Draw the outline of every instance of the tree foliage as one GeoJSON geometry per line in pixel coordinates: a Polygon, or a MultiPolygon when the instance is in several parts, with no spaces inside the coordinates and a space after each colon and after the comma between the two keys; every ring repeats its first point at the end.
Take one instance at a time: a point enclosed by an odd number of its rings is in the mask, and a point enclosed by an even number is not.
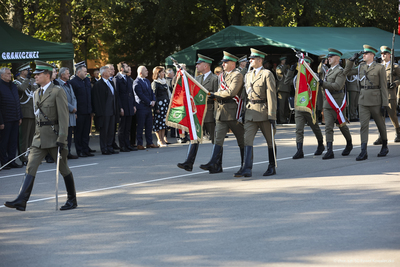
{"type": "Polygon", "coordinates": [[[333,2],[324,0],[278,0],[274,1],[258,0],[191,0],[181,1],[143,0],[118,0],[114,1],[96,0],[0,0],[0,17],[15,28],[34,37],[49,41],[57,42],[71,40],[61,28],[61,21],[71,23],[72,39],[75,49],[75,61],[101,58],[104,52],[108,53],[110,62],[116,63],[122,60],[136,64],[155,65],[163,63],[165,57],[191,45],[231,25],[262,26],[291,26],[358,27],[376,27],[389,31],[396,29],[399,15],[397,0],[337,0],[333,2]]]}

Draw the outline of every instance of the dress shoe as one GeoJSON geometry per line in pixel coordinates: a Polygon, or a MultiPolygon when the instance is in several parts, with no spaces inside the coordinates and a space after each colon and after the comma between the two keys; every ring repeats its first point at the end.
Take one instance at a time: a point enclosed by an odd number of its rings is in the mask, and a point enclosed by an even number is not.
{"type": "Polygon", "coordinates": [[[108,151],[106,151],[101,153],[104,155],[110,155],[112,154],[108,151]]]}
{"type": "Polygon", "coordinates": [[[96,152],[96,150],[94,150],[89,147],[89,152],[92,153],[96,152]]]}
{"type": "Polygon", "coordinates": [[[138,150],[137,147],[130,146],[126,147],[131,151],[137,151],[138,150]]]}
{"type": "Polygon", "coordinates": [[[119,151],[120,147],[115,143],[112,145],[113,149],[118,149],[119,151]]]}
{"type": "Polygon", "coordinates": [[[89,157],[91,157],[95,155],[93,154],[92,154],[89,152],[85,152],[82,154],[84,154],[89,157]]]}
{"type": "Polygon", "coordinates": [[[151,145],[146,145],[146,148],[157,148],[160,147],[154,144],[149,144],[151,145]]]}
{"type": "Polygon", "coordinates": [[[68,154],[67,158],[70,159],[78,159],[79,157],[75,155],[69,154],[68,154]]]}
{"type": "Polygon", "coordinates": [[[8,170],[12,168],[8,165],[7,165],[3,167],[2,166],[2,170],[8,170]]]}
{"type": "Polygon", "coordinates": [[[22,165],[17,164],[15,161],[11,163],[7,166],[10,166],[12,168],[21,168],[24,166],[22,165]]]}
{"type": "Polygon", "coordinates": [[[78,153],[78,157],[87,157],[86,153],[78,153]]]}
{"type": "Polygon", "coordinates": [[[125,147],[121,147],[120,152],[130,152],[130,150],[125,147]]]}
{"type": "Polygon", "coordinates": [[[54,159],[50,158],[52,157],[47,157],[46,159],[46,163],[54,163],[55,162],[54,159]]]}
{"type": "Polygon", "coordinates": [[[119,152],[114,150],[108,151],[112,154],[119,154],[119,152]]]}
{"type": "Polygon", "coordinates": [[[145,147],[142,145],[138,145],[137,148],[139,150],[145,150],[145,147]]]}

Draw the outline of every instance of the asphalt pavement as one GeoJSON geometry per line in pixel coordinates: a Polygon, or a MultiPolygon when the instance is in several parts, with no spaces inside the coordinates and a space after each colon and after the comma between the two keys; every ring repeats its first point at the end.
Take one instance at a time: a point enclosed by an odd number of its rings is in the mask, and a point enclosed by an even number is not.
{"type": "MultiPolygon", "coordinates": [[[[313,156],[317,142],[310,128],[306,126],[304,148],[305,158],[296,160],[291,158],[296,152],[295,125],[279,125],[276,136],[278,159],[277,176],[262,177],[268,165],[268,153],[265,140],[259,131],[255,139],[253,175],[252,179],[233,178],[233,174],[239,169],[240,156],[236,141],[232,133],[225,140],[223,161],[224,173],[210,174],[197,167],[210,159],[212,146],[209,140],[200,145],[197,158],[192,173],[179,169],[176,164],[184,161],[188,145],[175,143],[166,148],[151,149],[113,155],[101,155],[97,138],[92,138],[90,146],[97,151],[93,157],[70,160],[69,165],[74,174],[79,208],[67,211],[55,211],[55,164],[43,163],[39,168],[27,210],[23,212],[1,206],[6,201],[11,201],[17,196],[25,169],[0,170],[0,267],[30,266],[135,266],[312,266],[400,266],[400,143],[394,143],[395,131],[388,118],[389,155],[377,158],[380,147],[371,145],[378,135],[376,125],[371,120],[367,160],[359,162],[355,160],[360,151],[359,123],[349,124],[355,149],[346,158],[340,155],[346,143],[338,128],[335,129],[334,159],[322,161],[322,156],[313,156]]],[[[60,175],[59,192],[59,207],[66,201],[64,183],[60,175]]]]}

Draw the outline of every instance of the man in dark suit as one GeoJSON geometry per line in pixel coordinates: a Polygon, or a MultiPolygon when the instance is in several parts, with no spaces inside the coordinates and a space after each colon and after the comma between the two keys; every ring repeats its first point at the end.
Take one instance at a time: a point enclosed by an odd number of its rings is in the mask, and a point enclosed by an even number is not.
{"type": "Polygon", "coordinates": [[[76,66],[76,75],[70,82],[77,100],[77,110],[76,127],[74,136],[76,151],[79,157],[95,156],[90,153],[89,142],[90,137],[89,136],[91,128],[91,115],[92,111],[91,96],[91,86],[90,79],[86,77],[87,73],[87,69],[85,63],[80,63],[80,65],[76,66]]]}
{"type": "Polygon", "coordinates": [[[115,130],[115,115],[122,110],[119,108],[118,99],[118,94],[114,87],[113,83],[109,81],[110,75],[110,70],[108,66],[104,66],[100,69],[101,79],[93,85],[92,96],[92,103],[93,111],[95,115],[94,119],[96,127],[100,130],[100,147],[103,155],[117,154],[118,152],[113,149],[112,144],[114,134],[115,130]]]}
{"type": "MultiPolygon", "coordinates": [[[[15,158],[18,144],[18,130],[22,120],[22,114],[19,99],[17,86],[11,81],[11,72],[9,68],[1,68],[0,71],[0,155],[1,165],[4,165],[11,160],[15,158]]],[[[16,168],[23,167],[14,161],[3,168],[5,169],[16,168]]]]}
{"type": "Polygon", "coordinates": [[[152,90],[150,81],[146,78],[148,75],[148,69],[144,66],[139,66],[137,71],[138,75],[133,84],[133,88],[135,95],[136,104],[137,112],[137,146],[138,150],[144,150],[143,141],[143,127],[145,127],[146,147],[149,148],[158,148],[158,146],[154,145],[152,139],[152,109],[155,104],[155,96],[152,90]]]}
{"type": "Polygon", "coordinates": [[[129,141],[131,125],[132,121],[132,117],[136,111],[135,102],[133,92],[133,85],[132,80],[128,76],[129,70],[129,66],[125,62],[121,62],[117,65],[119,72],[114,78],[116,86],[119,96],[118,101],[121,108],[119,125],[118,130],[118,135],[120,150],[122,152],[128,152],[138,150],[131,146],[129,141]]]}

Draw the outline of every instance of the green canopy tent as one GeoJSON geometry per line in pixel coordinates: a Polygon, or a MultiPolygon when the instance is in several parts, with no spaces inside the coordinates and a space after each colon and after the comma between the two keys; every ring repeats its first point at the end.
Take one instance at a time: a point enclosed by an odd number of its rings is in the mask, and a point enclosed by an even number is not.
{"type": "MultiPolygon", "coordinates": [[[[193,69],[196,61],[197,52],[215,59],[217,63],[222,57],[222,51],[225,50],[238,56],[249,55],[250,51],[250,47],[256,48],[269,54],[269,58],[276,60],[283,54],[294,55],[292,48],[306,52],[314,56],[318,56],[323,54],[327,54],[327,49],[331,47],[339,50],[343,53],[343,57],[346,58],[363,49],[363,44],[368,44],[378,49],[383,45],[391,47],[393,34],[373,27],[357,28],[327,27],[268,27],[246,26],[229,26],[229,27],[195,44],[172,55],[179,63],[185,63],[189,69],[193,69]]],[[[396,35],[395,49],[400,47],[400,36],[396,35]]],[[[167,66],[172,66],[172,61],[167,57],[165,61],[167,66]]],[[[394,56],[400,56],[400,49],[397,49],[394,56]]]]}
{"type": "Polygon", "coordinates": [[[0,20],[0,34],[1,38],[0,47],[0,63],[5,63],[24,62],[36,60],[48,61],[55,60],[70,60],[74,58],[74,48],[72,43],[57,43],[40,40],[24,34],[11,27],[3,21],[0,20]]]}

